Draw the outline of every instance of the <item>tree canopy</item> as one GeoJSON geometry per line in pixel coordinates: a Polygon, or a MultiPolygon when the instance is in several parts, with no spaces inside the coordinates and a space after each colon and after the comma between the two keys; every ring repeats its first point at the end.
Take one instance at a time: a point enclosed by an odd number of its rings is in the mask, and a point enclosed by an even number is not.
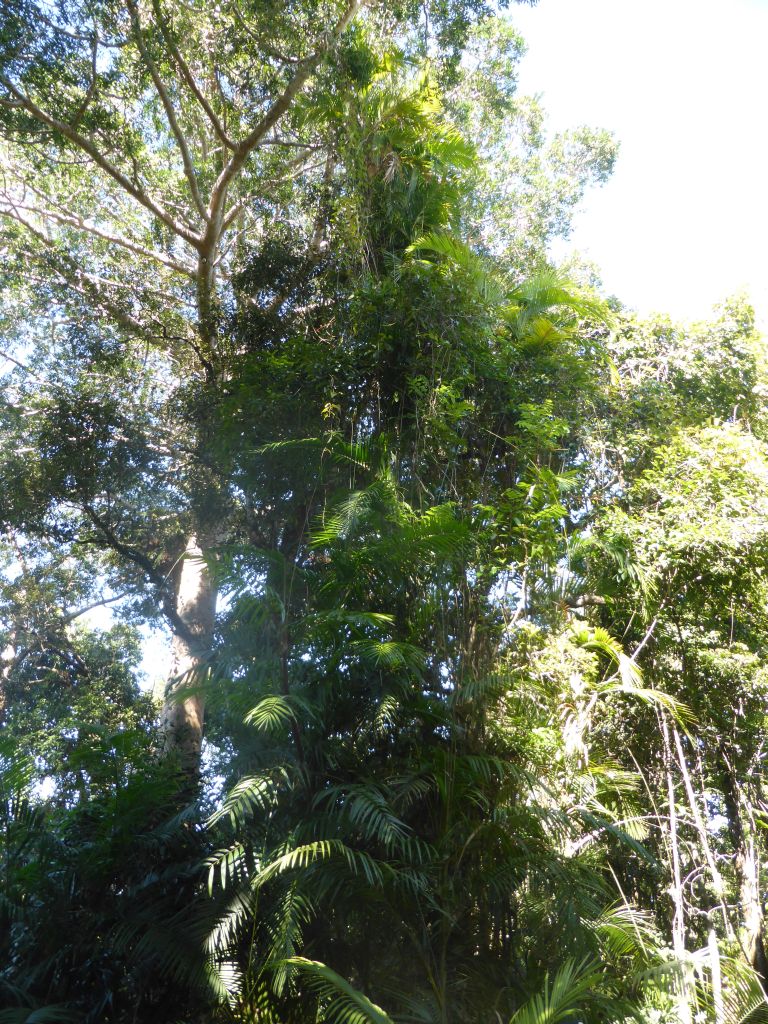
{"type": "Polygon", "coordinates": [[[763,736],[766,714],[768,460],[766,351],[746,299],[733,298],[705,325],[643,320],[602,295],[593,275],[549,262],[549,242],[566,233],[584,191],[609,177],[618,149],[609,132],[583,126],[550,138],[539,101],[517,94],[517,68],[525,48],[510,10],[469,0],[182,4],[0,0],[0,235],[3,252],[0,436],[0,1021],[226,1022],[380,1024],[755,1022],[768,1017],[764,908],[763,736]],[[172,652],[167,676],[141,661],[148,628],[167,632],[172,652]]]}

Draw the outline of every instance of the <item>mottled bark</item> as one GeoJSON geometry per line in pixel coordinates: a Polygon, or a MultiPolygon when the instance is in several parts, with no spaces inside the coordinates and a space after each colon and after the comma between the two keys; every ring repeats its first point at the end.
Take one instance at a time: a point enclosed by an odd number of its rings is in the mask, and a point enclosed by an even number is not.
{"type": "Polygon", "coordinates": [[[766,955],[764,929],[765,923],[760,891],[759,876],[759,859],[752,835],[745,842],[743,850],[736,855],[736,869],[739,879],[745,938],[746,955],[751,965],[759,976],[764,990],[768,992],[768,959],[766,955]]]}
{"type": "Polygon", "coordinates": [[[161,750],[164,755],[178,757],[180,765],[185,774],[196,775],[199,769],[204,721],[204,694],[199,690],[185,694],[185,690],[197,688],[202,684],[206,667],[211,654],[217,594],[210,570],[204,558],[204,544],[195,536],[190,536],[180,567],[176,592],[176,610],[179,626],[173,637],[171,666],[166,686],[160,726],[162,739],[161,750]]]}
{"type": "Polygon", "coordinates": [[[760,859],[755,840],[753,823],[745,824],[745,811],[739,789],[739,783],[729,764],[723,773],[723,789],[731,838],[735,852],[734,863],[739,889],[744,954],[760,978],[764,991],[768,992],[768,959],[765,946],[765,919],[760,889],[760,859]]]}

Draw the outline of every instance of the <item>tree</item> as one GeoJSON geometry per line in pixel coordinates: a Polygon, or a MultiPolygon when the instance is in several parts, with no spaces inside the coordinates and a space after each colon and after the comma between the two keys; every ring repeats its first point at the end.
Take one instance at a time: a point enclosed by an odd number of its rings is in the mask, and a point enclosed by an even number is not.
{"type": "MultiPolygon", "coordinates": [[[[27,314],[17,333],[31,345],[35,308],[49,326],[57,349],[61,327],[74,345],[64,371],[79,394],[63,396],[54,389],[49,427],[78,432],[100,429],[91,465],[67,466],[69,476],[43,482],[36,512],[63,499],[76,507],[81,522],[70,521],[69,531],[105,548],[155,595],[174,632],[173,685],[197,673],[210,652],[216,598],[206,561],[231,516],[231,495],[206,456],[211,441],[206,411],[193,405],[194,390],[205,384],[210,395],[225,386],[233,351],[221,327],[232,293],[236,253],[276,215],[301,223],[305,259],[311,267],[325,247],[346,92],[350,97],[367,84],[375,67],[374,49],[398,30],[407,37],[415,14],[406,5],[391,12],[372,5],[363,24],[356,22],[361,3],[345,4],[267,5],[244,11],[237,3],[209,12],[203,7],[170,11],[161,5],[81,5],[49,12],[32,4],[5,2],[0,59],[4,142],[2,207],[8,243],[21,263],[27,314]],[[126,493],[126,470],[135,485],[161,473],[176,474],[176,520],[158,536],[157,523],[136,523],[136,507],[104,496],[105,454],[126,493]],[[124,424],[103,393],[133,388],[142,350],[152,353],[153,370],[174,394],[170,402],[134,401],[130,425],[141,452],[124,453],[116,436],[124,424]],[[147,436],[160,428],[166,444],[149,445],[147,436]],[[172,586],[158,548],[176,569],[172,586]],[[183,402],[186,415],[168,413],[183,402]]],[[[203,709],[200,695],[168,700],[164,714],[166,740],[193,769],[199,757],[203,709]]],[[[456,46],[479,7],[456,5],[431,10],[433,31],[456,46]]],[[[294,282],[274,280],[266,306],[276,311],[289,301],[294,282]]],[[[62,463],[71,455],[65,442],[59,449],[62,463]]]]}
{"type": "Polygon", "coordinates": [[[662,715],[656,729],[639,731],[635,721],[614,725],[616,754],[628,747],[632,754],[620,758],[628,768],[642,762],[652,813],[660,823],[654,843],[672,878],[672,908],[651,880],[642,901],[656,904],[661,917],[673,914],[675,942],[685,956],[717,932],[726,949],[735,948],[765,978],[761,900],[761,845],[757,824],[760,801],[759,744],[765,710],[762,670],[765,551],[761,513],[765,484],[762,341],[755,335],[752,311],[739,299],[725,305],[713,323],[684,330],[668,321],[647,325],[632,323],[611,342],[618,366],[617,413],[598,431],[601,471],[591,496],[596,505],[591,537],[574,548],[574,569],[587,575],[586,587],[605,596],[591,614],[624,638],[649,682],[686,702],[696,719],[683,731],[662,715]]]}
{"type": "MultiPolygon", "coordinates": [[[[203,709],[201,695],[171,693],[200,674],[211,651],[216,595],[207,565],[218,542],[236,535],[244,513],[216,456],[212,410],[229,385],[244,350],[226,328],[232,307],[245,302],[275,340],[285,337],[286,317],[306,300],[307,284],[345,244],[360,246],[363,260],[412,242],[415,222],[403,223],[411,235],[400,239],[368,238],[365,226],[375,202],[394,191],[371,186],[431,165],[447,187],[453,161],[465,166],[469,154],[450,125],[439,126],[435,90],[426,83],[401,100],[409,61],[438,40],[446,57],[436,62],[436,77],[456,83],[470,75],[483,109],[494,107],[496,145],[502,145],[501,120],[515,80],[508,35],[493,28],[481,3],[398,6],[321,4],[169,10],[160,4],[76,6],[52,12],[6,1],[1,53],[4,148],[2,203],[15,292],[6,322],[25,353],[35,352],[22,392],[5,407],[10,433],[27,431],[30,399],[50,447],[33,493],[20,494],[13,515],[44,535],[52,529],[107,553],[117,588],[150,594],[174,632],[174,657],[163,720],[167,746],[176,747],[192,769],[199,759],[203,709]],[[468,34],[501,39],[502,63],[465,71],[460,59],[468,34]],[[483,85],[501,72],[509,85],[498,103],[483,85]],[[259,266],[260,289],[243,277],[243,261],[259,266]],[[92,442],[89,459],[82,456],[84,436],[92,442]],[[54,510],[66,504],[66,528],[54,510]]],[[[594,168],[610,166],[610,144],[586,139],[579,158],[568,173],[555,153],[556,172],[567,193],[547,205],[558,224],[594,168]]],[[[444,226],[456,205],[434,193],[443,210],[423,208],[421,228],[444,226]]],[[[529,161],[540,176],[539,138],[527,142],[529,161]]],[[[20,466],[11,459],[6,476],[16,478],[20,466]]],[[[428,203],[428,188],[414,201],[428,203]]]]}
{"type": "Polygon", "coordinates": [[[3,235],[9,258],[3,320],[9,364],[2,401],[3,655],[2,848],[3,990],[12,1018],[136,1019],[408,1021],[691,1019],[696,1011],[721,1024],[765,1003],[753,986],[763,950],[760,854],[764,617],[764,434],[760,345],[747,306],[733,302],[712,325],[640,324],[545,263],[547,240],[564,231],[584,187],[607,176],[617,150],[606,134],[583,129],[545,144],[538,105],[514,94],[520,37],[477,3],[169,6],[129,1],[126,5],[6,5],[2,33],[3,235]],[[174,661],[159,736],[135,680],[136,624],[164,619],[174,634],[174,661]],[[101,632],[75,626],[93,604],[117,608],[117,625],[101,632]],[[202,786],[198,781],[204,703],[208,721],[202,786]],[[62,951],[52,941],[75,919],[79,927],[62,951]],[[53,780],[49,801],[34,789],[35,774],[53,780]]]}

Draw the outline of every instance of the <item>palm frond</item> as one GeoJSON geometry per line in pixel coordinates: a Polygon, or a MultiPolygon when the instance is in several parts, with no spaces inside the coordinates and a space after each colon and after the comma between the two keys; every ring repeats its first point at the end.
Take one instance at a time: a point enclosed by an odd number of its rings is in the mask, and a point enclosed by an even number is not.
{"type": "Polygon", "coordinates": [[[284,726],[288,726],[297,720],[297,711],[303,712],[304,716],[311,718],[315,712],[311,703],[298,694],[271,694],[264,697],[247,713],[244,720],[245,724],[252,725],[259,731],[278,731],[284,726]]]}
{"type": "Polygon", "coordinates": [[[291,778],[287,769],[279,765],[268,771],[255,776],[244,777],[237,782],[227,794],[221,806],[210,815],[206,826],[211,827],[224,818],[229,818],[234,826],[241,825],[256,812],[265,814],[276,805],[279,794],[291,786],[291,778]]]}
{"type": "Polygon", "coordinates": [[[593,961],[585,960],[578,962],[568,959],[557,971],[551,979],[548,974],[542,991],[534,996],[514,1013],[510,1020],[510,1024],[559,1024],[577,1016],[595,998],[601,978],[599,969],[593,961]]]}
{"type": "Polygon", "coordinates": [[[506,284],[484,259],[478,255],[465,243],[452,235],[441,233],[429,233],[418,238],[408,247],[407,252],[409,256],[425,252],[440,256],[462,272],[479,300],[489,304],[500,306],[506,301],[508,288],[506,284]]]}
{"type": "Polygon", "coordinates": [[[33,1009],[23,1007],[0,1010],[0,1024],[74,1024],[82,1019],[81,1014],[61,1004],[40,1007],[33,1009]]]}
{"type": "Polygon", "coordinates": [[[324,1001],[323,1018],[335,1024],[394,1024],[386,1012],[325,964],[300,957],[287,958],[285,963],[305,975],[309,984],[324,1001]]]}

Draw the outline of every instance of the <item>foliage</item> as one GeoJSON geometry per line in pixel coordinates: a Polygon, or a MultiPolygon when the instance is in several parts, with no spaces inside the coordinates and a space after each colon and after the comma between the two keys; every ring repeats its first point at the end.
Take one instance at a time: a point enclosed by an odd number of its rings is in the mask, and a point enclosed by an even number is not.
{"type": "Polygon", "coordinates": [[[511,21],[480,1],[167,4],[162,0],[51,4],[6,0],[0,32],[0,213],[3,248],[0,557],[0,1020],[425,1024],[713,1021],[759,1020],[768,987],[764,916],[768,466],[764,354],[748,304],[735,298],[707,325],[641,322],[547,262],[547,243],[565,233],[584,190],[609,176],[618,149],[609,134],[583,127],[547,140],[539,101],[517,95],[516,74],[524,46],[511,21]],[[160,708],[140,689],[141,626],[170,630],[174,657],[160,708]]]}

